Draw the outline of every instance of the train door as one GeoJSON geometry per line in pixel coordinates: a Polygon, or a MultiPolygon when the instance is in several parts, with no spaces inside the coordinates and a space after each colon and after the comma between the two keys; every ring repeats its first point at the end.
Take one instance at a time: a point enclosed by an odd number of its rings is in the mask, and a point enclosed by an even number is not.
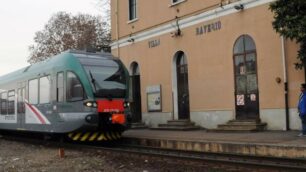
{"type": "Polygon", "coordinates": [[[65,97],[64,94],[65,96],[64,82],[65,84],[64,72],[61,71],[56,74],[56,101],[54,105],[55,108],[52,109],[56,112],[63,112],[64,110],[64,104],[65,100],[64,102],[65,97]]]}
{"type": "Polygon", "coordinates": [[[26,94],[25,84],[24,86],[20,86],[17,90],[17,121],[19,128],[24,128],[25,126],[25,92],[26,94]]]}
{"type": "Polygon", "coordinates": [[[250,36],[246,35],[241,35],[237,40],[234,46],[234,55],[235,77],[235,87],[236,109],[236,119],[244,120],[253,119],[259,119],[259,99],[257,79],[257,72],[256,53],[256,49],[255,44],[253,40],[250,36]]]}

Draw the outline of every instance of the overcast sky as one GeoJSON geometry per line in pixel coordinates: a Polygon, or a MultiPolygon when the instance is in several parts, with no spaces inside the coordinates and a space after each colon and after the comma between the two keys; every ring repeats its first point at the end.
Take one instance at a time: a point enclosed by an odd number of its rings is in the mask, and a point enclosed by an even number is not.
{"type": "Polygon", "coordinates": [[[51,16],[59,11],[69,12],[73,14],[81,13],[85,13],[93,15],[100,15],[102,10],[97,5],[97,0],[6,0],[1,3],[0,8],[0,76],[23,67],[30,65],[26,62],[29,55],[28,46],[34,43],[33,39],[36,32],[42,30],[44,26],[47,22],[51,16]]]}

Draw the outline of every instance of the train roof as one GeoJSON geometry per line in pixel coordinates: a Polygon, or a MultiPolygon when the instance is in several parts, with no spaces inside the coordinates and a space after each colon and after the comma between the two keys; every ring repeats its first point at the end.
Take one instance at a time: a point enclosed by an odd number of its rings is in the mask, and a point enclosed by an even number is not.
{"type": "Polygon", "coordinates": [[[2,76],[0,76],[0,84],[4,84],[14,80],[20,80],[23,78],[25,78],[33,76],[37,76],[38,74],[46,72],[56,68],[64,68],[64,67],[80,62],[76,59],[79,58],[93,58],[98,59],[96,58],[108,60],[115,59],[110,53],[104,53],[98,52],[98,53],[82,51],[74,50],[68,50],[58,55],[52,57],[41,62],[36,63],[20,69],[18,70],[2,76]]]}

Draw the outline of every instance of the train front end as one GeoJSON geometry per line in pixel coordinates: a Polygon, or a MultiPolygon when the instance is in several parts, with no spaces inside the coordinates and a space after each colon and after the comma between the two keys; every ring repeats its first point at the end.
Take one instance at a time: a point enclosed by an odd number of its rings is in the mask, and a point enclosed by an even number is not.
{"type": "Polygon", "coordinates": [[[129,105],[128,101],[129,75],[125,67],[119,59],[111,58],[105,58],[94,56],[90,56],[86,55],[86,57],[80,55],[78,58],[87,77],[88,82],[90,86],[89,93],[83,102],[84,110],[92,112],[85,117],[85,123],[90,127],[86,129],[84,128],[78,132],[69,133],[70,138],[75,141],[108,141],[120,139],[123,131],[127,128],[129,119],[128,113],[129,105]]]}

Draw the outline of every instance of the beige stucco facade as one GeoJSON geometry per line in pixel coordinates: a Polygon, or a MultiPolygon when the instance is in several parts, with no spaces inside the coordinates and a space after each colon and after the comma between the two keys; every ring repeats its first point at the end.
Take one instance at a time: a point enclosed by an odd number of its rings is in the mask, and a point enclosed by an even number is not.
{"type": "Polygon", "coordinates": [[[299,93],[299,88],[304,79],[304,71],[294,69],[298,47],[295,43],[287,40],[284,41],[284,52],[282,48],[282,39],[272,28],[273,15],[269,9],[269,4],[273,0],[253,0],[231,1],[209,0],[186,0],[171,6],[171,0],[159,0],[155,1],[137,0],[137,20],[128,21],[128,0],[111,0],[112,32],[112,53],[120,58],[129,69],[134,61],[139,65],[141,86],[142,121],[151,126],[155,126],[159,123],[164,123],[170,119],[178,119],[177,88],[176,78],[175,55],[178,51],[183,51],[187,59],[190,108],[190,119],[205,128],[214,128],[218,125],[235,118],[236,114],[235,107],[235,84],[233,50],[235,42],[241,35],[249,35],[256,44],[257,75],[259,98],[259,116],[262,122],[267,122],[269,130],[284,130],[286,123],[284,82],[287,78],[288,87],[290,129],[300,129],[300,124],[296,110],[299,93]],[[161,112],[148,112],[147,97],[147,87],[161,85],[161,112]],[[219,23],[220,27],[213,29],[209,32],[199,34],[198,30],[214,23],[219,23]],[[235,5],[244,4],[244,10],[236,10],[235,5]],[[176,36],[177,27],[177,21],[182,35],[176,36]],[[277,82],[278,77],[282,80],[277,82]]]}

